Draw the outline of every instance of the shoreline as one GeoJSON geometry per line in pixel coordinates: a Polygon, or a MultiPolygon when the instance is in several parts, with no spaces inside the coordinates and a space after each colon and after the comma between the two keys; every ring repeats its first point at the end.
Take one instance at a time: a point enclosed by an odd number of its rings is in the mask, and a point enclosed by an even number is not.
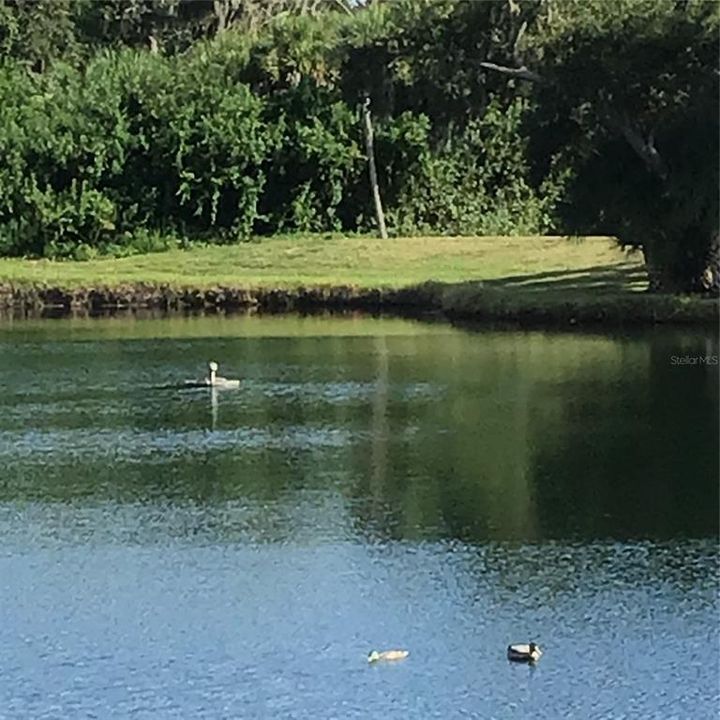
{"type": "Polygon", "coordinates": [[[451,320],[489,321],[507,323],[523,327],[624,326],[692,326],[718,329],[720,304],[717,299],[697,297],[653,294],[644,292],[582,293],[523,292],[489,287],[480,282],[444,283],[428,282],[401,288],[366,288],[348,285],[280,288],[268,287],[248,288],[216,285],[205,288],[146,283],[132,283],[70,288],[41,284],[0,283],[0,313],[32,317],[43,313],[58,317],[81,313],[90,314],[147,309],[170,312],[181,311],[227,311],[296,312],[321,310],[383,312],[399,315],[431,314],[451,320]]]}

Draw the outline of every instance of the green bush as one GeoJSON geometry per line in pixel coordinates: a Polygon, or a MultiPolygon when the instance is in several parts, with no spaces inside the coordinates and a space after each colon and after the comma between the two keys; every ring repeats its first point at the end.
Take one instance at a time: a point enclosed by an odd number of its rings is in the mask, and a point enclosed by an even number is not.
{"type": "MultiPolygon", "coordinates": [[[[197,43],[186,52],[168,57],[134,49],[107,49],[76,65],[57,60],[38,75],[19,63],[0,66],[0,149],[5,161],[0,168],[0,253],[85,258],[104,253],[121,255],[177,245],[177,237],[232,243],[258,233],[357,231],[373,226],[361,116],[356,103],[362,94],[364,71],[347,66],[363,44],[396,43],[404,31],[399,12],[382,10],[362,21],[331,14],[322,22],[306,17],[280,16],[259,34],[226,33],[216,40],[197,43]]],[[[548,204],[530,183],[520,127],[527,103],[495,100],[462,123],[446,125],[441,113],[428,114],[408,106],[412,52],[436,64],[415,34],[392,50],[394,81],[402,93],[404,110],[395,115],[379,112],[375,118],[378,171],[389,224],[394,233],[504,233],[541,231],[548,224],[548,204]]],[[[419,32],[451,14],[452,3],[435,8],[426,3],[415,19],[419,32]]],[[[421,71],[424,102],[433,94],[441,67],[421,71]]]]}
{"type": "Polygon", "coordinates": [[[427,118],[406,113],[383,129],[380,138],[381,157],[389,158],[385,164],[394,193],[389,215],[390,223],[399,234],[428,233],[467,234],[532,234],[545,232],[551,221],[552,205],[529,183],[529,170],[526,159],[526,141],[520,130],[526,103],[517,99],[506,108],[496,101],[491,102],[482,118],[472,121],[451,135],[441,147],[434,151],[431,142],[431,125],[427,118]]]}
{"type": "Polygon", "coordinates": [[[280,98],[269,106],[276,138],[273,155],[269,157],[265,167],[267,186],[262,205],[263,222],[261,229],[266,232],[309,231],[333,231],[352,228],[355,218],[348,206],[349,197],[362,176],[365,165],[360,127],[357,114],[342,101],[333,99],[324,88],[320,88],[307,81],[302,81],[297,87],[283,92],[280,98]]]}

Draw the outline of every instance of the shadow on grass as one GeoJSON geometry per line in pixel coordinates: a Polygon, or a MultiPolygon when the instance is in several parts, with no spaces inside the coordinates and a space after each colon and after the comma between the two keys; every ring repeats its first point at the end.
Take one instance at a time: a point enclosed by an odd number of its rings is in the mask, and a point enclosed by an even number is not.
{"type": "Polygon", "coordinates": [[[587,268],[551,271],[505,277],[482,282],[485,287],[496,289],[519,290],[523,292],[540,292],[545,293],[556,292],[609,292],[646,290],[647,286],[647,275],[643,267],[635,263],[617,264],[587,267],[587,268]]]}
{"type": "Polygon", "coordinates": [[[439,307],[445,315],[453,319],[489,320],[539,326],[595,324],[616,325],[652,325],[664,323],[704,326],[717,325],[720,307],[718,302],[701,297],[642,292],[647,289],[647,276],[642,266],[629,263],[602,265],[576,269],[558,270],[504,277],[491,280],[451,284],[427,288],[429,296],[439,298],[439,307]]]}

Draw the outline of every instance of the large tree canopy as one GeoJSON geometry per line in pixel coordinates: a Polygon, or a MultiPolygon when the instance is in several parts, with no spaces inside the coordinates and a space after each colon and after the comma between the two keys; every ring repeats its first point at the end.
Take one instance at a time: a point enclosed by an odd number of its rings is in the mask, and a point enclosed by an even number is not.
{"type": "Polygon", "coordinates": [[[554,163],[567,169],[566,194],[558,208],[564,227],[575,232],[599,232],[616,235],[623,244],[643,249],[655,286],[689,291],[720,283],[718,247],[718,106],[719,5],[711,3],[674,0],[615,0],[566,0],[562,3],[546,3],[525,43],[525,64],[487,65],[488,69],[513,77],[521,76],[533,83],[534,111],[528,118],[528,133],[541,174],[554,163]]]}

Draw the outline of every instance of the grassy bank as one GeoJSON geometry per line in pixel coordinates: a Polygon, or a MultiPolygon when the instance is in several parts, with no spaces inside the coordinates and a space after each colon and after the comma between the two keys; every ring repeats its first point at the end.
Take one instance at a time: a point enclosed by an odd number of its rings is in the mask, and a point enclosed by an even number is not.
{"type": "Polygon", "coordinates": [[[77,262],[61,262],[45,260],[0,259],[0,281],[14,283],[36,283],[66,288],[137,283],[166,284],[175,287],[205,288],[220,285],[252,288],[349,285],[368,288],[402,287],[429,281],[452,283],[477,280],[516,284],[519,278],[525,284],[553,280],[552,285],[558,287],[576,283],[599,282],[605,287],[643,289],[645,280],[640,255],[626,255],[607,238],[588,238],[577,240],[549,237],[455,237],[395,238],[385,241],[364,237],[322,236],[280,236],[260,241],[226,246],[213,246],[115,259],[111,258],[77,262]]]}
{"type": "Polygon", "coordinates": [[[455,317],[509,320],[533,323],[713,322],[717,320],[717,303],[699,298],[648,295],[642,292],[648,286],[640,255],[624,253],[610,238],[492,237],[399,238],[386,241],[363,237],[323,236],[281,236],[260,242],[198,248],[115,259],[108,258],[82,262],[57,262],[45,260],[0,259],[0,283],[5,305],[83,307],[151,305],[160,307],[251,306],[279,310],[313,306],[433,309],[455,317]]]}

